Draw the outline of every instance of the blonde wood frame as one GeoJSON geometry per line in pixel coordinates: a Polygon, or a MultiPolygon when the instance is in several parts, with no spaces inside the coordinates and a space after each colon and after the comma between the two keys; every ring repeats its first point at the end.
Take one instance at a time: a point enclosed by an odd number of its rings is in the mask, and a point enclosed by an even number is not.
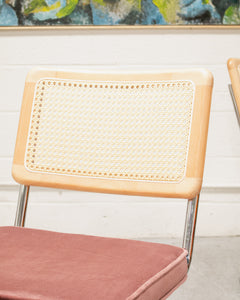
{"type": "Polygon", "coordinates": [[[164,29],[165,30],[196,30],[200,29],[202,30],[207,29],[207,30],[211,29],[215,30],[220,29],[220,30],[224,29],[231,29],[240,30],[240,25],[232,25],[227,25],[104,25],[73,25],[65,26],[67,25],[45,26],[0,26],[0,30],[6,31],[29,30],[85,30],[116,30],[114,29],[121,30],[141,30],[141,29],[145,30],[149,29],[160,30],[164,29]]]}
{"type": "Polygon", "coordinates": [[[229,73],[231,81],[233,91],[236,104],[238,111],[239,115],[240,113],[240,70],[237,69],[240,67],[240,59],[238,58],[230,58],[227,63],[229,73]]]}
{"type": "Polygon", "coordinates": [[[207,137],[211,97],[213,82],[212,74],[208,71],[203,69],[179,71],[171,71],[136,73],[83,73],[55,70],[35,69],[28,74],[25,87],[21,112],[14,157],[12,173],[15,180],[21,184],[70,189],[100,192],[138,195],[182,198],[191,199],[195,197],[200,191],[202,183],[207,137]],[[24,160],[31,113],[35,87],[37,81],[45,77],[75,80],[119,80],[151,80],[192,80],[195,84],[195,98],[194,102],[192,123],[186,172],[184,179],[179,183],[167,183],[144,181],[136,181],[115,179],[79,177],[75,176],[37,173],[28,171],[24,165],[24,160]]]}

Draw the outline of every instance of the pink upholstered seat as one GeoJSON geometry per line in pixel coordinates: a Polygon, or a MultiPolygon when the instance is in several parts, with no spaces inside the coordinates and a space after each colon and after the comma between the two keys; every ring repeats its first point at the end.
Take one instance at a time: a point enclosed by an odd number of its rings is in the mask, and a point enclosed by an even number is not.
{"type": "Polygon", "coordinates": [[[0,227],[0,299],[18,299],[31,300],[35,299],[48,300],[52,299],[81,300],[131,300],[135,299],[142,300],[156,300],[163,299],[185,280],[187,272],[186,250],[174,246],[121,239],[106,238],[82,235],[58,233],[47,231],[13,227],[0,227]]]}

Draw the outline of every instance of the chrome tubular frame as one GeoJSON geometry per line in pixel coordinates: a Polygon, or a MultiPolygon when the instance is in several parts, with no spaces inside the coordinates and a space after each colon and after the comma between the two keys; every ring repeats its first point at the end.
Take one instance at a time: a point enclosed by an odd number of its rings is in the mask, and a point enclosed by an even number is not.
{"type": "MultiPolygon", "coordinates": [[[[192,257],[194,242],[196,225],[199,200],[199,193],[195,198],[191,199],[188,200],[186,215],[184,232],[183,241],[182,247],[188,251],[187,259],[188,265],[188,269],[190,266],[192,257]]],[[[29,192],[30,188],[29,186],[21,185],[20,184],[18,202],[15,220],[14,226],[24,227],[27,208],[29,192]]]]}
{"type": "Polygon", "coordinates": [[[228,85],[231,96],[233,103],[235,111],[238,121],[239,127],[240,125],[240,116],[237,105],[233,90],[232,85],[230,84],[228,85]]]}
{"type": "Polygon", "coordinates": [[[193,199],[189,199],[188,202],[186,216],[184,232],[183,241],[182,247],[188,251],[187,260],[188,264],[188,268],[190,267],[192,256],[194,243],[196,224],[197,220],[197,216],[199,200],[199,194],[193,199]]]}
{"type": "Polygon", "coordinates": [[[24,227],[26,214],[28,201],[29,191],[30,186],[20,185],[19,191],[18,202],[16,213],[14,226],[24,227]]]}

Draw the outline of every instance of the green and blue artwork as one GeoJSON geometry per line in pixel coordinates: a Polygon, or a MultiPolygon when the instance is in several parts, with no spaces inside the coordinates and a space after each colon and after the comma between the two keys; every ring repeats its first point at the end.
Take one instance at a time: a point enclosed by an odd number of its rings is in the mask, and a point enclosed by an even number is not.
{"type": "Polygon", "coordinates": [[[0,26],[43,26],[82,25],[80,26],[94,25],[98,26],[103,25],[164,25],[240,25],[240,0],[0,0],[0,26]]]}

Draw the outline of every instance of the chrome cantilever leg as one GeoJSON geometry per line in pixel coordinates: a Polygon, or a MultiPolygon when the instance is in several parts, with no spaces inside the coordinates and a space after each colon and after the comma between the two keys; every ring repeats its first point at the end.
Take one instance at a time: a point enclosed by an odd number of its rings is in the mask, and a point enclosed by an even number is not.
{"type": "Polygon", "coordinates": [[[26,214],[28,201],[29,191],[30,186],[20,185],[19,191],[18,202],[16,213],[14,226],[24,227],[26,214]]]}
{"type": "Polygon", "coordinates": [[[188,200],[187,210],[186,214],[185,227],[184,232],[183,243],[182,247],[186,249],[188,251],[187,260],[188,264],[188,268],[190,267],[194,243],[196,225],[198,208],[199,200],[199,195],[198,195],[193,199],[188,200]]]}
{"type": "Polygon", "coordinates": [[[236,101],[233,91],[232,86],[230,83],[229,85],[228,85],[231,96],[233,103],[235,111],[238,121],[239,127],[240,125],[240,116],[236,101]]]}

